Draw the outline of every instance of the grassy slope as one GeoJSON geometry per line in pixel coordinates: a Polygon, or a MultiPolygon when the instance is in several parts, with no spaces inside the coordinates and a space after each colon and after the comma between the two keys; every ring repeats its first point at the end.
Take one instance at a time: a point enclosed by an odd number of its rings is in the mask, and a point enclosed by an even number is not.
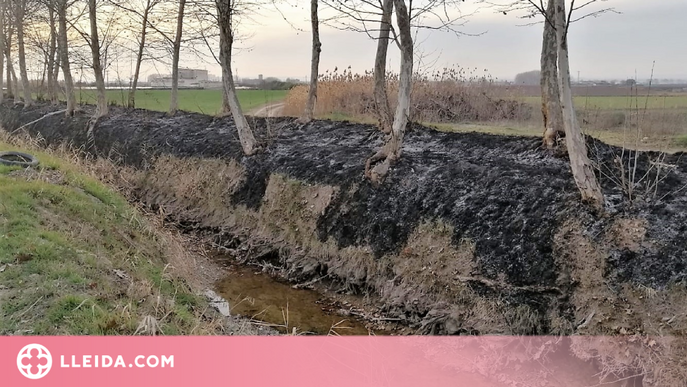
{"type": "MultiPolygon", "coordinates": [[[[221,90],[199,90],[181,89],[179,93],[179,109],[213,115],[217,113],[221,107],[222,99],[221,90]]],[[[238,90],[237,92],[242,109],[247,112],[264,105],[280,101],[284,99],[288,91],[284,90],[238,90]]],[[[168,111],[170,90],[138,90],[136,96],[136,107],[156,111],[168,111]]],[[[108,90],[108,98],[111,103],[125,106],[128,97],[126,90],[108,90]]],[[[77,91],[77,102],[95,104],[95,90],[82,90],[79,95],[77,91]]]]}
{"type": "MultiPolygon", "coordinates": [[[[93,179],[79,172],[77,168],[47,154],[32,151],[41,159],[41,168],[25,170],[0,165],[0,334],[48,334],[52,335],[79,334],[133,334],[145,316],[151,316],[159,320],[159,332],[167,334],[203,333],[204,329],[198,311],[206,308],[205,300],[193,293],[183,280],[170,274],[166,265],[164,241],[137,211],[128,205],[124,198],[93,179]]],[[[13,148],[0,142],[0,151],[13,148]]]]}

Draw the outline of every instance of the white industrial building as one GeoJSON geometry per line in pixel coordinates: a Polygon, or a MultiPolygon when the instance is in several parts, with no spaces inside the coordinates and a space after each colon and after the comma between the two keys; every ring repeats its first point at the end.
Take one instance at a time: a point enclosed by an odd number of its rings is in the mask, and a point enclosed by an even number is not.
{"type": "MultiPolygon", "coordinates": [[[[179,68],[179,82],[178,84],[180,88],[185,87],[185,88],[196,87],[204,87],[208,82],[209,77],[208,75],[208,71],[203,69],[197,69],[179,68]]],[[[167,88],[171,88],[172,84],[172,76],[169,74],[152,74],[148,76],[149,87],[167,88]]]]}

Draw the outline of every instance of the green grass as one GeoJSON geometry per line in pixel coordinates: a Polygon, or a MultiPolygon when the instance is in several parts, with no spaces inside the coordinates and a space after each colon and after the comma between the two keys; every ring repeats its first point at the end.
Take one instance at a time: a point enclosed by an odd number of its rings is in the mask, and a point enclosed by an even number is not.
{"type": "MultiPolygon", "coordinates": [[[[624,96],[592,96],[588,97],[582,96],[577,96],[574,98],[575,106],[581,108],[607,110],[617,110],[635,108],[639,105],[639,109],[643,109],[645,106],[649,109],[687,109],[687,95],[651,96],[647,99],[646,95],[640,95],[636,97],[624,96]]],[[[539,107],[541,103],[541,97],[525,97],[525,102],[535,105],[539,107]]]]}
{"type": "Polygon", "coordinates": [[[685,147],[687,147],[687,135],[681,135],[683,136],[679,136],[676,141],[678,145],[685,147]]]}
{"type": "MultiPolygon", "coordinates": [[[[213,115],[219,112],[222,102],[222,91],[205,89],[196,90],[186,89],[180,89],[178,98],[180,110],[203,113],[213,115]]],[[[238,90],[237,94],[243,111],[247,113],[264,105],[282,101],[286,96],[288,90],[238,90]]],[[[168,111],[170,98],[170,90],[138,90],[136,94],[136,107],[156,111],[168,111]]],[[[125,106],[128,98],[127,90],[107,90],[109,103],[125,106]]],[[[95,90],[79,90],[77,94],[77,102],[95,104],[95,90]]]]}
{"type": "MultiPolygon", "coordinates": [[[[133,334],[145,315],[157,318],[162,334],[188,334],[202,324],[198,311],[204,309],[202,297],[197,296],[182,278],[172,275],[167,267],[164,240],[123,197],[81,171],[76,167],[48,154],[32,151],[41,161],[40,168],[27,170],[0,165],[0,334],[78,335],[133,334]],[[118,273],[126,273],[123,279],[118,273]]],[[[16,149],[0,142],[0,150],[16,149]]]]}

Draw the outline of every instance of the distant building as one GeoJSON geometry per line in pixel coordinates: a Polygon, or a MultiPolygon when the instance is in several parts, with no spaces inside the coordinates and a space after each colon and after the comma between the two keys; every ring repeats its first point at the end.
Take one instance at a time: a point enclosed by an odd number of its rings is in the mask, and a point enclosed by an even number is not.
{"type": "MultiPolygon", "coordinates": [[[[179,68],[179,77],[178,84],[180,88],[201,87],[208,83],[209,77],[208,70],[198,69],[179,68]]],[[[168,74],[152,74],[148,76],[148,81],[151,87],[170,88],[172,85],[172,76],[168,74]]]]}

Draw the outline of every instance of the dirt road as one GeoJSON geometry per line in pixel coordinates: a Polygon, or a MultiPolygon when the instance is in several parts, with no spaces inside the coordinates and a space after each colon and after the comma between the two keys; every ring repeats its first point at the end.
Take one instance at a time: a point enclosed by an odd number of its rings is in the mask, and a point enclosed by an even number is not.
{"type": "Polygon", "coordinates": [[[249,115],[260,117],[277,117],[282,115],[284,104],[283,102],[279,103],[269,104],[253,110],[249,115]]]}

